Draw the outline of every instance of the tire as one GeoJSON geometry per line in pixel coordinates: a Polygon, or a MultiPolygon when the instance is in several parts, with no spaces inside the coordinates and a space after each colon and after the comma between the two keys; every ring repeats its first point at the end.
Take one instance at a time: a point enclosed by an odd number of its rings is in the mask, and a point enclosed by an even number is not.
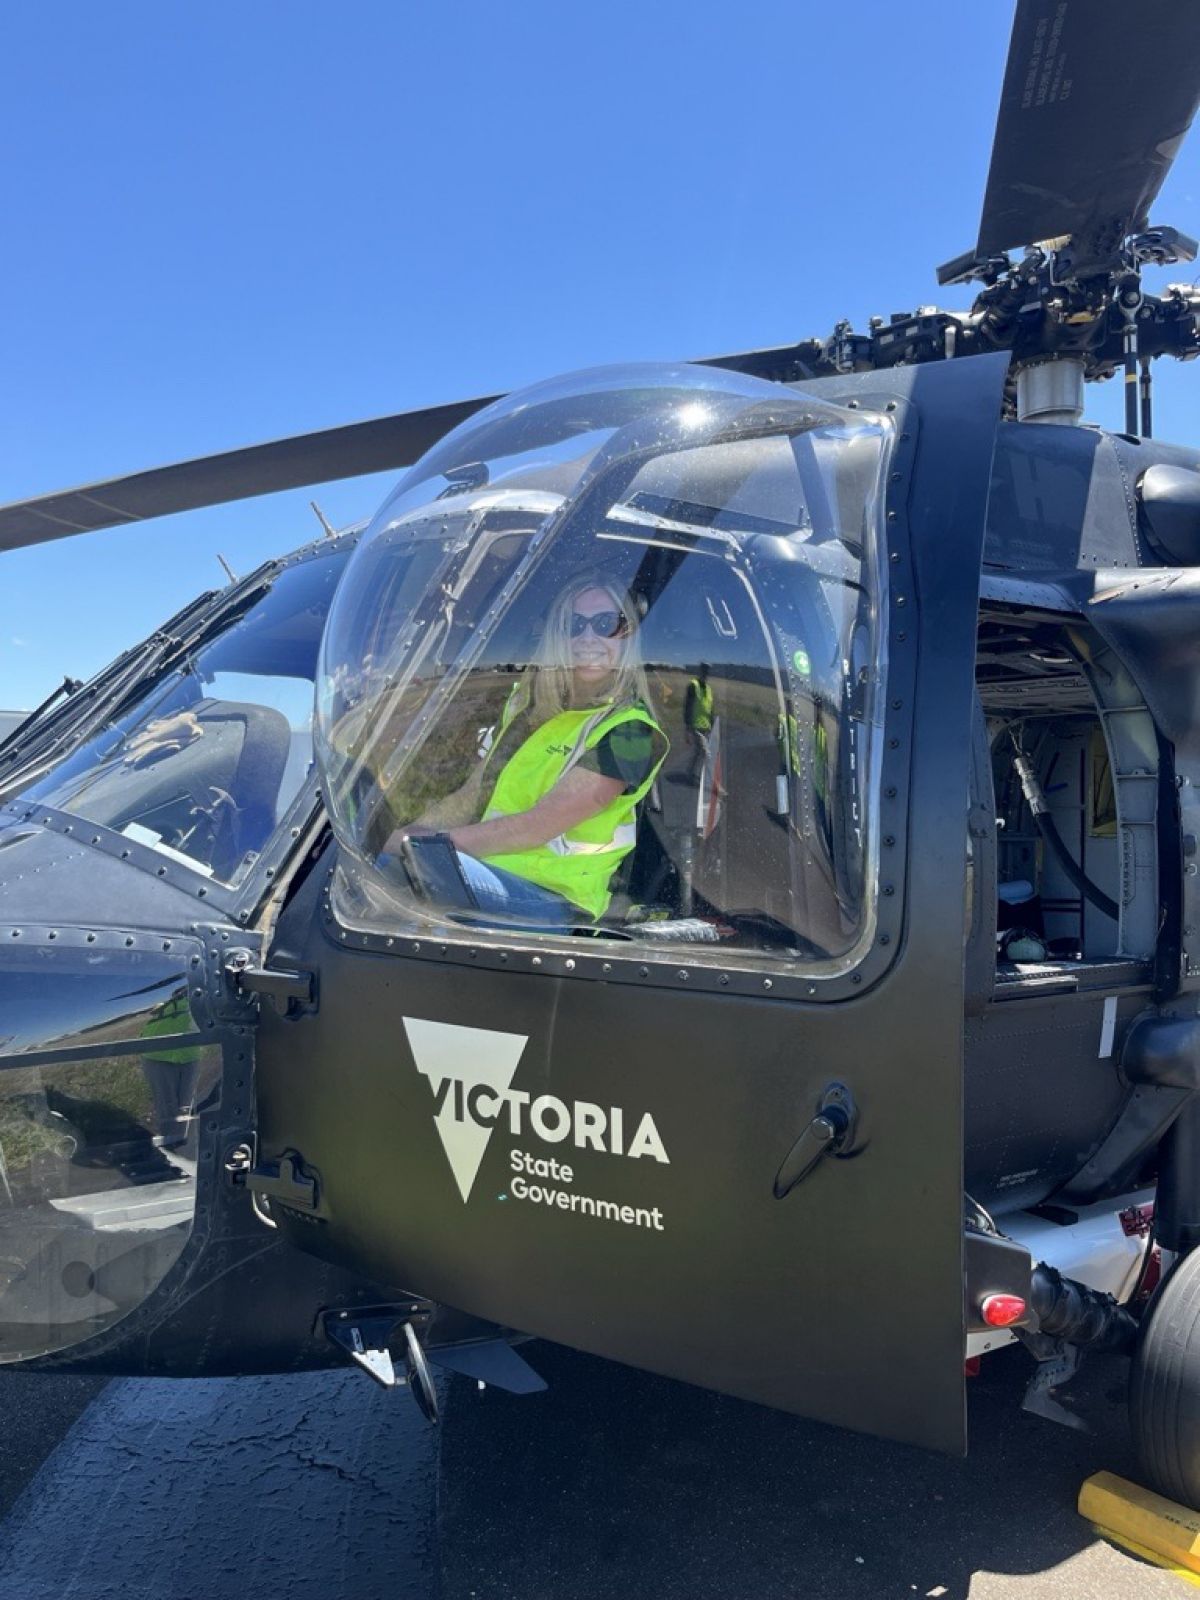
{"type": "Polygon", "coordinates": [[[1140,1469],[1147,1484],[1161,1494],[1192,1509],[1200,1511],[1200,1250],[1194,1250],[1176,1265],[1151,1301],[1132,1362],[1129,1400],[1131,1429],[1140,1469]]]}

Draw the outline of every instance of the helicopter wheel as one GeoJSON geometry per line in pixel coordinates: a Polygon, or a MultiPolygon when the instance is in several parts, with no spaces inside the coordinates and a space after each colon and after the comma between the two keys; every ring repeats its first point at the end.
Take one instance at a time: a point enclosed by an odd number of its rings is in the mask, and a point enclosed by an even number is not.
{"type": "Polygon", "coordinates": [[[1200,1511],[1200,1250],[1193,1250],[1177,1264],[1151,1301],[1133,1359],[1130,1383],[1130,1422],[1139,1464],[1146,1482],[1158,1492],[1179,1503],[1200,1511]]]}

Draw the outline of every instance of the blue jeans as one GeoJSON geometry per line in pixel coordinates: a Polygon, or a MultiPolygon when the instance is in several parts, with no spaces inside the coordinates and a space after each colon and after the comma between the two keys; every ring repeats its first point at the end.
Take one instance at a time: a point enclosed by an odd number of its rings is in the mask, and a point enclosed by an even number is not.
{"type": "Polygon", "coordinates": [[[466,853],[458,851],[459,865],[480,909],[515,916],[525,920],[555,927],[563,927],[590,922],[587,914],[558,894],[513,873],[488,864],[466,853]]]}

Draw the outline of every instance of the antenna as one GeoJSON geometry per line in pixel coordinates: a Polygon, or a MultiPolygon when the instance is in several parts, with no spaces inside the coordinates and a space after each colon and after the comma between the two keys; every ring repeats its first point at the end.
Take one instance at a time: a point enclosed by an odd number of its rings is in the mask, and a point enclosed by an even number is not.
{"type": "Polygon", "coordinates": [[[231,584],[237,581],[236,575],[231,567],[224,557],[217,551],[216,557],[231,584]]]}
{"type": "Polygon", "coordinates": [[[337,531],[331,524],[322,511],[317,502],[314,499],[310,504],[324,531],[325,536],[332,539],[337,537],[337,531]]]}

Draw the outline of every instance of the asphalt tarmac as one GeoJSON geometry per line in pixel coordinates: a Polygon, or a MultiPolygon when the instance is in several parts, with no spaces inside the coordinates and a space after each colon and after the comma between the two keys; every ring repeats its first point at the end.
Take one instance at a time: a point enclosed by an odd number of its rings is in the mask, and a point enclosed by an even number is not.
{"type": "Polygon", "coordinates": [[[404,1392],[387,1394],[354,1372],[208,1381],[117,1380],[104,1388],[87,1381],[0,1373],[4,1517],[0,1525],[0,1600],[195,1600],[235,1592],[320,1595],[321,1600],[671,1600],[911,1600],[1132,1600],[1187,1592],[1183,1581],[1101,1541],[1073,1510],[1080,1482],[1097,1469],[1132,1472],[1123,1408],[1124,1364],[1093,1359],[1073,1389],[1073,1407],[1093,1425],[1086,1435],[1023,1416],[1017,1408],[1027,1367],[1019,1351],[1000,1352],[971,1385],[972,1455],[964,1462],[866,1439],[537,1344],[525,1350],[552,1385],[550,1392],[517,1400],[457,1378],[445,1387],[442,1429],[429,1430],[404,1392]]]}
{"type": "Polygon", "coordinates": [[[80,1377],[45,1378],[36,1374],[0,1371],[0,1517],[6,1516],[12,1504],[79,1415],[105,1386],[105,1380],[80,1377]]]}

